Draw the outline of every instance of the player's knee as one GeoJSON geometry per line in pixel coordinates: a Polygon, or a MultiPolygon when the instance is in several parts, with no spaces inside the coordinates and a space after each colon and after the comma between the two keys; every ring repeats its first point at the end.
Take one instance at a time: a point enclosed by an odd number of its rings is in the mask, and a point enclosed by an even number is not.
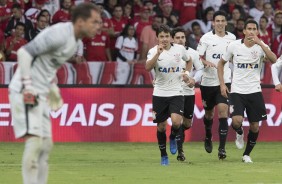
{"type": "Polygon", "coordinates": [[[38,159],[42,149],[42,138],[34,136],[29,138],[28,138],[25,143],[25,147],[23,159],[23,167],[24,167],[29,170],[34,169],[38,167],[38,159]]]}
{"type": "Polygon", "coordinates": [[[53,147],[53,142],[51,138],[43,138],[42,149],[41,147],[42,153],[41,152],[42,156],[42,159],[39,161],[43,162],[48,163],[49,156],[51,151],[53,147]]]}
{"type": "Polygon", "coordinates": [[[183,123],[183,127],[184,125],[185,129],[189,129],[192,125],[192,121],[193,120],[184,118],[183,123]]]}
{"type": "Polygon", "coordinates": [[[250,123],[250,130],[255,133],[259,131],[259,123],[250,123]]]}
{"type": "Polygon", "coordinates": [[[236,127],[234,128],[239,128],[241,125],[243,121],[243,117],[241,116],[233,116],[232,119],[232,126],[236,127]]]}
{"type": "Polygon", "coordinates": [[[158,131],[161,132],[165,132],[166,130],[166,126],[167,122],[165,121],[166,122],[158,123],[157,128],[158,131]]]}
{"type": "Polygon", "coordinates": [[[227,118],[228,116],[228,111],[226,110],[221,110],[219,111],[218,112],[218,118],[227,118]]]}

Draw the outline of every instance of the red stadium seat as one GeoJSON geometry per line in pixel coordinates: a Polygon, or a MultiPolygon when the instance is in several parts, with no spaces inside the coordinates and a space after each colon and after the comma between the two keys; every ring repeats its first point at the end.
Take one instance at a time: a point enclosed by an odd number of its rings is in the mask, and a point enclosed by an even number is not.
{"type": "Polygon", "coordinates": [[[68,70],[66,65],[62,65],[61,68],[58,69],[57,74],[57,83],[60,84],[67,84],[68,78],[68,70]]]}
{"type": "Polygon", "coordinates": [[[90,72],[89,67],[87,62],[85,62],[78,64],[74,63],[73,66],[75,68],[76,72],[76,84],[92,84],[92,78],[90,72]]]}
{"type": "Polygon", "coordinates": [[[152,84],[152,78],[153,78],[151,73],[145,70],[145,68],[143,64],[134,64],[133,69],[132,79],[130,84],[152,84]]]}
{"type": "Polygon", "coordinates": [[[4,84],[5,82],[5,70],[4,65],[1,61],[0,66],[0,84],[4,84]]]}

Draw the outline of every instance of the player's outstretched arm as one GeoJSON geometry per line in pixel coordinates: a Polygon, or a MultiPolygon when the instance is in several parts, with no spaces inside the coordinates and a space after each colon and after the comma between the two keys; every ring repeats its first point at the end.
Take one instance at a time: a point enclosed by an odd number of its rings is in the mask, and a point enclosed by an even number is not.
{"type": "Polygon", "coordinates": [[[221,58],[219,62],[218,61],[217,69],[219,81],[220,83],[221,95],[225,97],[225,98],[229,98],[228,97],[227,93],[229,93],[229,91],[226,85],[225,85],[223,76],[224,74],[224,66],[226,62],[227,61],[225,61],[221,58]]]}
{"type": "Polygon", "coordinates": [[[271,66],[271,69],[273,82],[275,86],[275,90],[281,92],[282,92],[282,86],[279,79],[279,74],[282,70],[282,60],[280,59],[278,59],[276,63],[271,66]]]}

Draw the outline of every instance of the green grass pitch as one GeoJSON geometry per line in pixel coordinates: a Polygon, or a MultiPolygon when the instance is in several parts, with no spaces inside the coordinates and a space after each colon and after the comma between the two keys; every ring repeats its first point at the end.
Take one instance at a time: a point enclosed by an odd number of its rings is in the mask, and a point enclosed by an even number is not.
{"type": "MultiPolygon", "coordinates": [[[[241,162],[241,156],[244,150],[237,150],[234,142],[229,142],[226,147],[227,155],[227,159],[223,161],[219,161],[217,157],[217,150],[218,144],[214,142],[214,151],[210,154],[206,153],[202,142],[185,143],[184,150],[188,161],[181,163],[176,160],[176,155],[169,154],[170,166],[161,166],[159,151],[156,143],[56,143],[52,152],[50,160],[49,184],[171,184],[187,184],[202,183],[207,184],[216,183],[241,183],[239,184],[252,183],[260,184],[267,183],[282,183],[282,143],[278,142],[258,142],[251,155],[254,164],[245,164],[241,162]]],[[[21,184],[21,159],[23,148],[23,143],[0,143],[0,184],[21,184]]]]}

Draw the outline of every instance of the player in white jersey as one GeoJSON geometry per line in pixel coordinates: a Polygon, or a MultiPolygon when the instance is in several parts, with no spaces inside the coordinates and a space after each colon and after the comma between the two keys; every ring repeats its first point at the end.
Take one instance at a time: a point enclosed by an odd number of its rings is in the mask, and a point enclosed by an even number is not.
{"type": "MultiPolygon", "coordinates": [[[[213,24],[214,30],[203,35],[201,39],[197,48],[203,63],[205,67],[203,74],[200,88],[201,92],[203,106],[205,110],[204,121],[206,134],[205,139],[205,150],[209,153],[211,153],[213,148],[212,143],[212,128],[214,113],[214,107],[216,106],[218,111],[219,125],[218,131],[219,135],[219,141],[218,155],[219,159],[225,159],[226,157],[225,144],[228,131],[228,124],[227,120],[228,116],[228,98],[223,97],[220,92],[220,87],[217,72],[217,64],[221,57],[225,52],[228,45],[232,42],[236,40],[236,36],[231,33],[225,31],[227,23],[227,18],[226,13],[221,11],[217,11],[213,16],[213,24]]],[[[224,81],[229,87],[231,82],[231,70],[227,64],[224,69],[224,81]]]]}
{"type": "MultiPolygon", "coordinates": [[[[182,64],[182,58],[185,62],[190,60],[190,56],[187,55],[186,50],[183,45],[173,44],[170,43],[171,37],[170,28],[166,25],[161,25],[157,31],[156,34],[158,41],[158,45],[150,49],[147,55],[147,60],[145,66],[147,71],[154,69],[156,74],[155,75],[154,87],[153,96],[153,119],[154,123],[157,123],[157,135],[158,143],[161,154],[161,165],[168,165],[169,162],[166,150],[166,131],[167,119],[171,116],[172,124],[172,132],[170,138],[170,150],[172,154],[176,154],[177,150],[176,136],[179,134],[181,123],[183,119],[182,117],[184,109],[184,100],[182,84],[183,71],[182,64]]],[[[186,77],[185,81],[189,79],[186,77]]]]}
{"type": "Polygon", "coordinates": [[[45,29],[33,40],[18,50],[17,54],[19,66],[9,86],[9,98],[11,106],[13,126],[16,138],[25,138],[25,145],[22,162],[23,184],[43,184],[47,183],[48,177],[48,158],[53,144],[52,140],[51,121],[49,117],[50,106],[53,111],[63,106],[63,102],[57,85],[53,82],[56,76],[56,72],[58,68],[74,55],[77,49],[78,43],[83,37],[93,37],[101,25],[101,19],[99,10],[95,5],[86,3],[79,5],[72,10],[72,21],[67,23],[59,23],[45,29]]]}
{"type": "Polygon", "coordinates": [[[273,82],[275,86],[275,90],[279,92],[282,92],[282,85],[279,79],[279,74],[281,73],[282,69],[282,54],[278,59],[276,63],[272,65],[271,69],[272,73],[272,76],[273,82]]]}
{"type": "Polygon", "coordinates": [[[220,85],[222,95],[226,97],[229,91],[224,82],[224,71],[223,69],[225,64],[232,59],[234,67],[231,90],[229,97],[230,103],[230,112],[232,119],[232,126],[243,142],[243,132],[241,127],[244,117],[244,113],[245,109],[250,125],[247,143],[245,150],[243,154],[242,161],[246,163],[252,163],[250,156],[249,156],[256,143],[259,132],[259,121],[268,119],[267,117],[265,105],[261,90],[260,81],[260,75],[263,62],[269,60],[273,63],[277,60],[275,55],[266,44],[265,44],[257,37],[258,33],[258,26],[257,22],[253,20],[248,20],[245,24],[243,32],[245,36],[244,39],[235,41],[229,44],[226,52],[222,57],[218,64],[218,74],[220,85]]]}
{"type": "MultiPolygon", "coordinates": [[[[184,83],[183,85],[184,99],[184,105],[183,122],[181,126],[179,137],[179,140],[177,141],[178,149],[178,153],[177,160],[181,161],[185,161],[185,157],[183,149],[183,143],[185,139],[185,131],[191,128],[194,111],[195,99],[195,94],[194,87],[195,83],[200,82],[202,75],[202,73],[204,66],[200,59],[198,52],[191,48],[187,46],[186,45],[186,41],[185,30],[180,27],[173,29],[172,36],[174,43],[179,44],[185,46],[187,54],[187,55],[191,56],[191,61],[193,62],[189,62],[190,70],[185,74],[189,73],[192,74],[193,72],[192,73],[193,65],[196,70],[196,74],[192,77],[190,74],[191,78],[191,79],[189,84],[184,83]]],[[[183,61],[183,67],[185,70],[186,66],[186,62],[183,61]]]]}

